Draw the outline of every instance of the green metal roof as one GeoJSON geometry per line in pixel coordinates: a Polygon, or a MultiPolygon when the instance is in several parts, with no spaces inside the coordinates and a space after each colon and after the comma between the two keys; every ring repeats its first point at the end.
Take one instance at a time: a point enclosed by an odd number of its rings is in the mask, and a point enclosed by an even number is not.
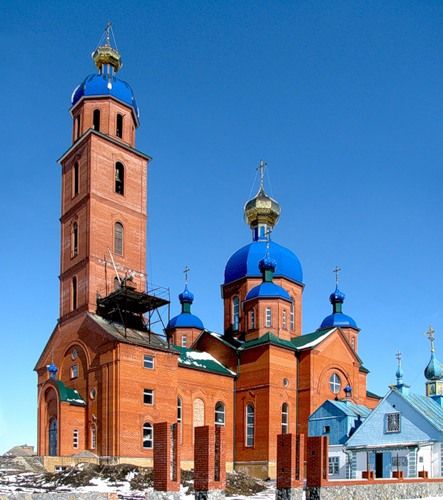
{"type": "Polygon", "coordinates": [[[291,341],[284,340],[277,337],[270,332],[269,332],[256,339],[244,342],[239,348],[239,350],[246,350],[257,346],[269,344],[274,345],[281,347],[290,349],[294,351],[297,350],[291,341]]]}
{"type": "Polygon", "coordinates": [[[191,349],[178,346],[174,347],[180,353],[179,360],[179,366],[201,370],[209,372],[232,377],[237,374],[227,368],[218,361],[209,353],[197,351],[191,349]]]}
{"type": "Polygon", "coordinates": [[[298,350],[311,347],[315,345],[320,341],[322,337],[328,336],[332,331],[336,329],[335,327],[333,328],[318,330],[314,332],[306,334],[294,338],[290,341],[298,350]]]}
{"type": "Polygon", "coordinates": [[[55,382],[57,386],[59,395],[62,402],[67,402],[73,405],[83,406],[87,405],[83,399],[80,395],[77,390],[67,387],[64,384],[61,380],[56,380],[55,382]]]}
{"type": "Polygon", "coordinates": [[[372,392],[367,390],[366,393],[367,397],[369,397],[377,399],[382,399],[382,397],[372,392]]]}

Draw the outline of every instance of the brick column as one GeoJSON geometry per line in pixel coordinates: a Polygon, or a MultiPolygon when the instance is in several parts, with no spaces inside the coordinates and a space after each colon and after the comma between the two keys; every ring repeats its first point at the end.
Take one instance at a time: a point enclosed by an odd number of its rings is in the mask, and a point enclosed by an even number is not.
{"type": "Polygon", "coordinates": [[[212,498],[220,498],[225,496],[221,494],[225,487],[226,479],[225,437],[225,431],[224,426],[203,426],[195,428],[194,453],[194,480],[195,498],[200,500],[212,498]]]}
{"type": "Polygon", "coordinates": [[[303,492],[304,448],[304,435],[298,436],[291,434],[281,434],[277,436],[277,466],[276,499],[291,499],[302,498],[303,492]]]}
{"type": "Polygon", "coordinates": [[[170,492],[180,491],[180,461],[178,428],[178,424],[171,424],[167,422],[154,423],[154,487],[155,491],[170,492]]]}
{"type": "Polygon", "coordinates": [[[324,486],[328,484],[328,436],[319,436],[317,437],[307,437],[307,486],[312,488],[324,486]]]}

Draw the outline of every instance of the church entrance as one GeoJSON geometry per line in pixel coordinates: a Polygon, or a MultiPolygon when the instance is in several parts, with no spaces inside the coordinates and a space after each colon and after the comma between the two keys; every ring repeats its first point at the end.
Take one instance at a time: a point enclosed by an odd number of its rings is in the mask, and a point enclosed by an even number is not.
{"type": "Polygon", "coordinates": [[[57,419],[53,417],[50,421],[49,426],[49,456],[57,456],[57,419]]]}

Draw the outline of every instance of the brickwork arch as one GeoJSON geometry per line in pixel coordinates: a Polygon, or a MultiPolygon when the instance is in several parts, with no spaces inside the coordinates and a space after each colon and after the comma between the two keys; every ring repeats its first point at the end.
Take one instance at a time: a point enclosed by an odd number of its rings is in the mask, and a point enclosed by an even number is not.
{"type": "MultiPolygon", "coordinates": [[[[320,374],[317,385],[316,389],[317,395],[325,390],[321,388],[327,387],[326,391],[330,390],[329,389],[329,379],[333,373],[337,373],[341,380],[341,389],[343,389],[347,384],[351,385],[351,379],[348,373],[341,366],[334,364],[330,364],[323,369],[320,374]]],[[[333,394],[331,391],[331,395],[333,394]]]]}

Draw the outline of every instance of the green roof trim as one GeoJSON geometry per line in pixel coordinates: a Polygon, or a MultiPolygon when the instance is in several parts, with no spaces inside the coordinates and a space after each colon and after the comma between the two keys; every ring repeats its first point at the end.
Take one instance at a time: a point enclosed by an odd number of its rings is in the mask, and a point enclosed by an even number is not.
{"type": "Polygon", "coordinates": [[[311,347],[309,344],[313,343],[320,339],[321,337],[325,336],[337,328],[333,328],[329,328],[320,330],[310,333],[299,336],[292,339],[291,342],[297,349],[301,349],[311,347]]]}
{"type": "Polygon", "coordinates": [[[245,350],[256,347],[262,345],[266,345],[268,344],[277,346],[296,351],[297,349],[291,341],[284,340],[277,337],[270,332],[269,332],[256,339],[244,342],[242,346],[238,348],[240,351],[245,350]]]}
{"type": "Polygon", "coordinates": [[[175,349],[180,353],[179,360],[179,365],[183,367],[191,368],[226,376],[235,377],[236,373],[228,369],[208,353],[194,350],[189,348],[185,348],[180,346],[175,346],[175,349]]]}
{"type": "Polygon", "coordinates": [[[381,401],[382,397],[372,392],[367,390],[366,392],[366,396],[369,397],[376,399],[380,399],[381,401]]]}
{"type": "Polygon", "coordinates": [[[366,373],[370,373],[370,372],[367,368],[362,365],[361,365],[359,369],[360,372],[366,373]]]}
{"type": "Polygon", "coordinates": [[[60,379],[55,381],[57,387],[61,402],[67,402],[72,405],[81,406],[86,406],[86,403],[80,395],[77,390],[67,387],[64,384],[60,379]]]}

